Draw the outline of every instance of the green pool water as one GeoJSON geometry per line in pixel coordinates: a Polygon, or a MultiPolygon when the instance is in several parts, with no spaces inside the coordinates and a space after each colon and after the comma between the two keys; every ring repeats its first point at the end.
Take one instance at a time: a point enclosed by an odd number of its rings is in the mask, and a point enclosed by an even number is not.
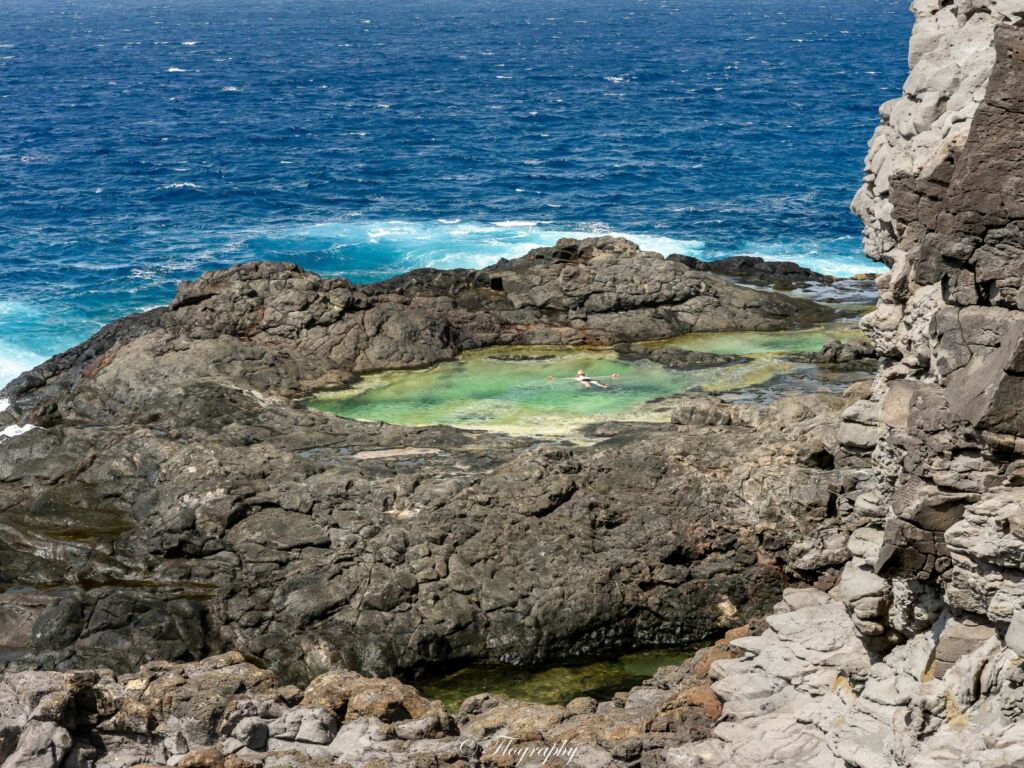
{"type": "Polygon", "coordinates": [[[610,348],[541,347],[486,349],[463,354],[459,359],[423,370],[387,372],[366,376],[355,387],[319,395],[306,404],[349,418],[409,425],[439,424],[535,434],[564,434],[580,426],[612,418],[643,420],[666,420],[669,408],[657,402],[661,398],[692,390],[723,392],[755,386],[804,365],[784,358],[794,353],[815,351],[832,338],[855,338],[859,333],[851,323],[838,323],[794,332],[704,333],[653,343],[698,351],[747,356],[749,361],[712,368],[687,371],[674,370],[648,361],[625,362],[610,348]],[[580,368],[610,385],[608,390],[585,389],[573,379],[580,368]]]}
{"type": "Polygon", "coordinates": [[[484,692],[499,694],[525,701],[548,704],[564,704],[576,697],[589,696],[599,700],[610,700],[617,691],[626,691],[653,676],[660,667],[678,665],[695,654],[696,646],[662,648],[625,654],[611,659],[575,661],[553,666],[535,667],[515,667],[507,665],[471,665],[443,675],[420,678],[413,683],[428,698],[442,700],[449,712],[455,713],[466,698],[484,692]]]}

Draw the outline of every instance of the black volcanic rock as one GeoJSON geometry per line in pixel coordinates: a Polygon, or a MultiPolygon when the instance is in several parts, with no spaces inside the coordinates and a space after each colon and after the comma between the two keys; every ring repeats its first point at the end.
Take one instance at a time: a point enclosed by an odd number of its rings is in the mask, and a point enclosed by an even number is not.
{"type": "Polygon", "coordinates": [[[878,356],[872,344],[866,340],[845,341],[839,340],[832,340],[824,344],[818,351],[793,355],[793,359],[824,365],[837,366],[848,368],[870,366],[876,364],[878,356]]]}
{"type": "Polygon", "coordinates": [[[834,277],[822,274],[791,261],[771,261],[755,256],[735,256],[709,261],[704,261],[691,256],[673,254],[668,259],[681,263],[694,270],[726,276],[759,285],[792,287],[805,285],[809,283],[831,284],[835,281],[834,277]]]}
{"type": "Polygon", "coordinates": [[[833,318],[834,312],[813,302],[741,287],[639,249],[628,241],[612,238],[569,240],[481,271],[418,270],[382,283],[358,286],[341,279],[327,280],[288,264],[252,263],[209,274],[181,286],[172,306],[120,321],[78,346],[13,381],[2,394],[11,401],[11,415],[43,426],[64,419],[85,423],[144,419],[173,409],[170,398],[182,399],[185,388],[218,378],[268,394],[291,396],[350,383],[354,374],[383,369],[421,367],[454,357],[459,351],[499,344],[609,344],[670,337],[692,331],[737,330],[784,330],[833,318]]]}
{"type": "Polygon", "coordinates": [[[459,659],[532,661],[620,646],[706,638],[765,611],[779,593],[788,547],[828,523],[830,473],[797,458],[803,443],[834,444],[836,398],[766,410],[740,406],[728,429],[654,424],[588,448],[442,427],[414,428],[356,422],[301,408],[290,397],[352,381],[361,372],[428,365],[470,349],[496,344],[616,344],[696,330],[783,329],[828,319],[833,313],[813,303],[741,287],[616,239],[558,243],[481,271],[421,270],[369,287],[324,279],[290,265],[257,263],[211,273],[181,287],[171,306],[121,321],[8,385],[0,425],[29,421],[40,428],[2,443],[0,480],[0,582],[23,590],[0,594],[0,626],[22,627],[3,657],[16,666],[132,668],[149,659],[194,659],[222,649],[242,649],[296,680],[338,664],[378,674],[459,659]],[[49,631],[58,616],[69,617],[65,632],[49,631]]]}

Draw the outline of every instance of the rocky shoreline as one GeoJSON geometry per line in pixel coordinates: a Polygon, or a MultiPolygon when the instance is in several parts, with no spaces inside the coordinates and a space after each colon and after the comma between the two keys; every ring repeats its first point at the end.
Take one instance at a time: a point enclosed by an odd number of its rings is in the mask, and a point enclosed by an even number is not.
{"type": "Polygon", "coordinates": [[[155,659],[186,660],[236,648],[263,660],[288,681],[305,681],[337,665],[371,674],[408,673],[461,659],[523,663],[637,646],[703,640],[764,613],[777,597],[788,567],[819,572],[828,561],[790,564],[789,547],[813,548],[831,512],[826,458],[835,450],[835,414],[846,404],[841,397],[816,397],[759,408],[680,398],[672,425],[605,424],[599,444],[587,446],[438,427],[413,428],[347,420],[303,408],[290,397],[379,368],[423,366],[469,349],[502,343],[625,344],[692,330],[793,328],[833,318],[836,309],[769,291],[744,288],[616,239],[559,243],[481,272],[419,271],[386,283],[360,287],[275,264],[244,265],[183,285],[171,307],[124,320],[8,385],[2,421],[37,427],[5,443],[0,489],[4,583],[14,586],[1,596],[9,668],[108,666],[123,673],[155,659]]]}
{"type": "MultiPolygon", "coordinates": [[[[9,765],[172,765],[187,768],[244,768],[248,766],[461,766],[529,764],[607,766],[657,759],[667,748],[708,736],[722,708],[708,684],[708,670],[714,662],[734,656],[723,643],[703,650],[684,667],[662,667],[652,679],[607,703],[581,696],[562,706],[521,702],[485,693],[469,698],[454,715],[396,679],[367,678],[346,670],[325,673],[303,687],[281,685],[271,672],[256,666],[235,652],[183,664],[152,661],[135,674],[116,676],[107,670],[67,672],[25,672],[5,675],[0,687],[6,731],[0,731],[9,765]]],[[[728,633],[733,640],[745,634],[746,628],[728,633]]]]}
{"type": "MultiPolygon", "coordinates": [[[[692,330],[777,330],[815,324],[837,316],[835,308],[705,274],[619,239],[561,242],[481,272],[421,272],[362,288],[278,264],[243,265],[182,286],[172,306],[120,321],[7,386],[0,474],[2,684],[2,765],[291,764],[384,759],[406,766],[409,750],[466,759],[453,745],[472,737],[479,759],[493,733],[600,737],[591,753],[633,760],[708,732],[715,709],[709,688],[678,672],[701,691],[682,703],[687,737],[662,710],[678,693],[668,682],[642,686],[632,700],[547,707],[485,696],[466,703],[457,721],[394,679],[384,684],[359,675],[413,674],[458,660],[526,663],[652,645],[711,640],[766,613],[789,580],[835,579],[846,535],[834,525],[838,414],[856,394],[785,397],[768,406],[728,404],[707,396],[676,396],[671,424],[602,423],[593,446],[440,427],[413,428],[346,420],[301,407],[295,397],[381,367],[415,367],[454,357],[459,351],[502,343],[626,345],[692,330]],[[294,684],[315,688],[339,670],[372,701],[400,696],[380,713],[340,703],[308,712],[294,684]],[[226,688],[229,700],[198,725],[181,725],[198,701],[226,688]],[[249,725],[267,738],[236,735],[223,718],[238,705],[254,710],[249,725]],[[319,723],[316,738],[280,729],[304,718],[319,723]],[[246,704],[238,697],[249,688],[264,698],[246,704]],[[603,728],[624,729],[630,736],[603,735],[603,728]],[[664,737],[646,737],[656,719],[664,737]]],[[[667,364],[716,365],[719,359],[686,355],[667,364]]]]}
{"type": "MultiPolygon", "coordinates": [[[[616,238],[568,241],[480,271],[421,271],[363,287],[278,264],[243,264],[181,286],[172,306],[125,319],[16,380],[0,394],[0,584],[0,767],[19,766],[462,766],[527,764],[683,768],[718,766],[997,767],[1024,762],[1024,590],[1022,299],[1024,123],[1024,8],[1018,0],[919,0],[906,95],[884,107],[855,207],[865,220],[868,253],[887,263],[876,310],[862,321],[874,349],[829,346],[811,360],[836,367],[881,358],[879,374],[836,395],[800,395],[757,405],[688,394],[674,398],[671,424],[595,424],[593,445],[454,429],[355,422],[300,407],[295,397],[348,384],[367,372],[428,366],[472,349],[501,345],[619,345],[622,354],[645,354],[640,342],[696,331],[792,329],[834,319],[837,307],[801,297],[833,282],[794,267],[739,261],[715,268],[647,252],[616,238]],[[481,693],[452,714],[393,677],[460,660],[531,662],[682,640],[709,643],[695,658],[605,702],[577,698],[565,706],[532,704],[481,693]]],[[[716,365],[721,360],[664,354],[666,365],[716,365]]]]}

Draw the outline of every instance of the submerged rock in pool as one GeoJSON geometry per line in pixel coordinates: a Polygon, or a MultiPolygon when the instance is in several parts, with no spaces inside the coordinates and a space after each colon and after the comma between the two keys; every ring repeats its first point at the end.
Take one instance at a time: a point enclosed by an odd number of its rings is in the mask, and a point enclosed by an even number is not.
{"type": "Polygon", "coordinates": [[[613,347],[620,358],[627,361],[648,360],[669,368],[687,370],[747,362],[751,360],[738,355],[726,355],[683,349],[675,347],[660,345],[628,344],[613,347]]]}

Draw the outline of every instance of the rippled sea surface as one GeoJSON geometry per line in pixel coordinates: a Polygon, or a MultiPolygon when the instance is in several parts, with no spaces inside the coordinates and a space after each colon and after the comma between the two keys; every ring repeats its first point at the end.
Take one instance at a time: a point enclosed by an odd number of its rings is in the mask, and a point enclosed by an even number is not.
{"type": "Polygon", "coordinates": [[[366,281],[421,265],[481,265],[572,233],[625,232],[652,249],[715,258],[740,252],[790,259],[831,273],[847,274],[872,268],[859,254],[859,224],[848,211],[880,103],[899,93],[911,20],[904,0],[324,0],[79,0],[0,3],[0,381],[91,334],[114,316],[167,301],[176,283],[211,268],[257,258],[290,260],[317,271],[366,281]]]}

